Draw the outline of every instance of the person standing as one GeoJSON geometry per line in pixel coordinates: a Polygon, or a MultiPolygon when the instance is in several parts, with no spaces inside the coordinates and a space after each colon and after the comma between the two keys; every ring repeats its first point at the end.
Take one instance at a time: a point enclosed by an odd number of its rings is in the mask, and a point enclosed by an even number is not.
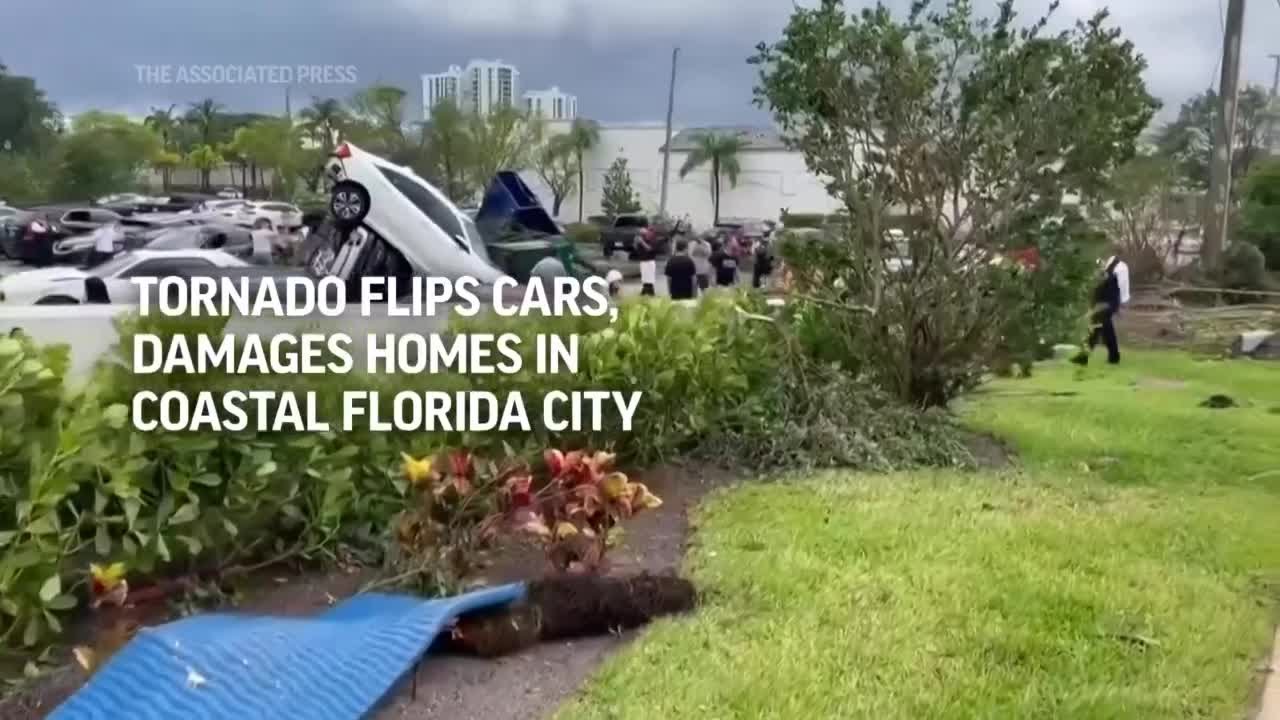
{"type": "Polygon", "coordinates": [[[638,261],[641,279],[641,296],[656,296],[656,249],[647,232],[643,231],[637,234],[633,242],[633,257],[638,261]]]}
{"type": "Polygon", "coordinates": [[[699,292],[704,292],[710,287],[713,268],[710,261],[713,251],[711,244],[705,236],[694,237],[689,253],[696,270],[696,280],[699,292]]]}
{"type": "Polygon", "coordinates": [[[273,263],[275,257],[276,233],[268,224],[250,231],[253,249],[252,256],[254,264],[263,265],[269,265],[273,263]]]}
{"type": "Polygon", "coordinates": [[[665,274],[667,278],[670,297],[674,300],[685,300],[695,298],[697,291],[696,286],[697,269],[694,261],[688,254],[689,249],[687,240],[681,239],[676,242],[675,251],[666,263],[665,274]]]}
{"type": "Polygon", "coordinates": [[[773,271],[773,264],[774,260],[768,239],[761,238],[757,243],[755,250],[752,284],[754,289],[761,289],[764,282],[769,278],[773,271]]]}
{"type": "Polygon", "coordinates": [[[92,234],[93,242],[93,250],[90,256],[88,264],[91,267],[97,266],[114,256],[116,249],[115,245],[118,239],[123,240],[123,228],[116,222],[99,226],[92,234]]]}
{"type": "Polygon", "coordinates": [[[1105,262],[1102,279],[1095,288],[1093,295],[1094,307],[1091,317],[1091,331],[1086,341],[1086,347],[1071,360],[1081,366],[1087,365],[1093,350],[1100,341],[1106,346],[1109,364],[1118,364],[1121,358],[1114,321],[1121,308],[1129,303],[1130,298],[1129,275],[1128,265],[1115,254],[1105,262]]]}
{"type": "Polygon", "coordinates": [[[711,255],[710,262],[715,271],[717,284],[720,287],[733,287],[737,282],[737,260],[726,247],[727,242],[717,246],[711,255]]]}

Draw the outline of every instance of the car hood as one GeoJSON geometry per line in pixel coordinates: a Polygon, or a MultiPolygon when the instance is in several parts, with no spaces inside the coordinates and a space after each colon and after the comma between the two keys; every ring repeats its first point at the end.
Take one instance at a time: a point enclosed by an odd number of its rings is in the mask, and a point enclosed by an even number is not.
{"type": "Polygon", "coordinates": [[[43,286],[52,283],[74,281],[83,281],[90,274],[77,268],[55,267],[20,272],[0,278],[0,288],[9,291],[15,291],[43,286]]]}

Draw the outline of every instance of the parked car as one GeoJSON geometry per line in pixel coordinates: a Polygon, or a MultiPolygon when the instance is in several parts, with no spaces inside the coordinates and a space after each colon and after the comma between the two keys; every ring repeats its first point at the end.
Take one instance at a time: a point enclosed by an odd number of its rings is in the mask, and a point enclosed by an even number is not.
{"type": "Polygon", "coordinates": [[[647,215],[639,214],[622,214],[613,218],[608,225],[602,228],[601,239],[604,256],[609,259],[619,249],[632,253],[636,238],[643,234],[652,243],[659,254],[663,254],[667,252],[671,237],[669,229],[662,228],[653,223],[647,215]]]}
{"type": "Polygon", "coordinates": [[[26,271],[0,278],[0,302],[9,305],[27,305],[82,304],[94,299],[94,286],[104,287],[110,302],[135,303],[139,301],[139,291],[131,279],[139,277],[162,277],[219,268],[249,267],[245,261],[221,250],[143,250],[127,251],[89,270],[67,267],[55,267],[26,271]]]}
{"type": "Polygon", "coordinates": [[[217,192],[216,197],[226,199],[243,199],[243,193],[239,189],[232,187],[224,187],[217,192]]]}
{"type": "MultiPolygon", "coordinates": [[[[145,214],[124,218],[119,222],[124,230],[124,237],[115,242],[115,252],[136,249],[144,246],[161,233],[171,228],[196,225],[208,222],[206,219],[192,215],[164,214],[145,214]]],[[[53,246],[53,262],[60,264],[79,264],[88,260],[94,250],[95,238],[91,232],[78,234],[55,242],[53,246]]]]}
{"type": "Polygon", "coordinates": [[[241,209],[247,205],[247,201],[239,199],[217,199],[204,201],[187,210],[181,212],[185,214],[209,214],[235,221],[241,209]]]}
{"type": "Polygon", "coordinates": [[[292,233],[300,231],[303,224],[302,211],[292,204],[269,201],[248,201],[239,206],[233,219],[238,224],[257,229],[267,228],[280,233],[292,233]]]}
{"type": "Polygon", "coordinates": [[[122,221],[123,217],[112,211],[100,208],[66,207],[43,207],[17,214],[13,221],[16,227],[5,239],[4,251],[9,257],[33,264],[47,264],[55,260],[53,248],[57,242],[73,235],[88,233],[105,224],[122,221]]]}
{"type": "Polygon", "coordinates": [[[325,169],[331,186],[329,205],[337,238],[326,232],[316,232],[316,242],[309,243],[308,265],[314,274],[336,274],[347,278],[352,273],[407,271],[454,277],[472,276],[484,283],[492,283],[505,275],[490,260],[484,240],[474,221],[431,184],[406,167],[396,165],[346,142],[338,146],[325,169]]]}
{"type": "Polygon", "coordinates": [[[142,247],[148,250],[190,250],[199,249],[223,251],[247,261],[253,258],[254,244],[251,231],[245,228],[227,223],[209,223],[204,224],[168,227],[152,235],[151,239],[142,247]]]}
{"type": "Polygon", "coordinates": [[[136,193],[117,193],[98,198],[93,204],[99,206],[128,205],[134,205],[147,203],[151,201],[151,197],[136,193]]]}

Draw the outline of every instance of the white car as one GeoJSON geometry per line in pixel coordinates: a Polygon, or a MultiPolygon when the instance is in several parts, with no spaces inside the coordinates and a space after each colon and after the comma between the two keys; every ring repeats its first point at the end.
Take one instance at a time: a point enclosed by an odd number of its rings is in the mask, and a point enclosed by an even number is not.
{"type": "Polygon", "coordinates": [[[217,192],[217,197],[225,199],[240,199],[244,197],[241,191],[233,187],[224,187],[217,192]]]}
{"type": "MultiPolygon", "coordinates": [[[[327,175],[332,184],[329,209],[337,228],[356,237],[342,249],[342,254],[369,233],[353,233],[357,228],[370,231],[395,249],[420,273],[449,278],[473,277],[482,283],[490,284],[506,276],[491,261],[476,224],[445,195],[409,168],[393,164],[347,142],[338,146],[326,167],[327,175]]],[[[343,267],[347,262],[340,256],[333,260],[334,267],[343,267]]]]}
{"type": "Polygon", "coordinates": [[[107,297],[111,303],[136,304],[139,300],[138,289],[130,279],[137,277],[165,277],[181,272],[215,268],[250,267],[248,262],[220,250],[190,249],[182,250],[142,250],[122,253],[103,263],[87,270],[67,267],[53,267],[22,272],[0,278],[0,305],[63,305],[90,302],[88,279],[97,278],[103,282],[107,297]]]}
{"type": "Polygon", "coordinates": [[[209,215],[232,220],[238,220],[239,211],[247,205],[246,201],[238,199],[223,199],[202,202],[188,210],[180,211],[184,214],[209,215]]]}
{"type": "Polygon", "coordinates": [[[292,204],[268,201],[242,201],[232,219],[238,224],[257,229],[269,229],[281,233],[297,233],[302,227],[302,211],[292,204]]]}

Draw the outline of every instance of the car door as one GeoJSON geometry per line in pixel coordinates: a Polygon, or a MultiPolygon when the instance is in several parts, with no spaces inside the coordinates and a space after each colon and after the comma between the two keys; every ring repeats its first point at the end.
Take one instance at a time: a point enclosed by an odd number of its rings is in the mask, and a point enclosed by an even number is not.
{"type": "Polygon", "coordinates": [[[176,275],[180,272],[215,268],[215,264],[205,258],[193,257],[176,257],[172,258],[152,258],[144,259],[125,269],[115,277],[105,280],[112,303],[129,304],[137,304],[140,300],[140,292],[133,278],[152,277],[159,279],[176,275]]]}

